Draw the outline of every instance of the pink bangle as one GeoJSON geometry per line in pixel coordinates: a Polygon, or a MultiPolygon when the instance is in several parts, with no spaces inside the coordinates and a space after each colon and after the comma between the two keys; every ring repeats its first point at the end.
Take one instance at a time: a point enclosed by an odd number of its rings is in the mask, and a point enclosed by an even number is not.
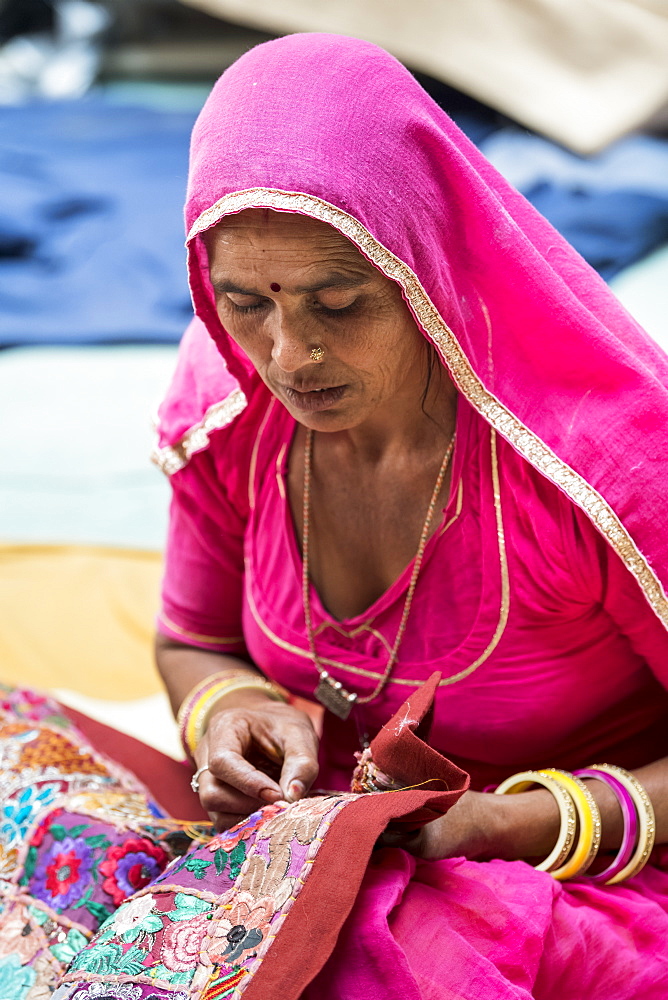
{"type": "Polygon", "coordinates": [[[636,808],[632,797],[622,783],[615,776],[594,767],[579,770],[572,773],[581,778],[594,778],[608,784],[618,800],[621,809],[624,822],[624,829],[621,846],[610,865],[600,872],[592,875],[585,875],[582,877],[596,883],[606,883],[613,879],[628,863],[634,851],[638,830],[638,821],[636,808]]]}
{"type": "Polygon", "coordinates": [[[177,724],[181,743],[187,756],[192,756],[186,737],[187,729],[192,712],[199,699],[218,684],[232,681],[242,676],[247,676],[240,671],[227,673],[221,671],[207,676],[193,686],[184,698],[177,715],[177,724]]]}

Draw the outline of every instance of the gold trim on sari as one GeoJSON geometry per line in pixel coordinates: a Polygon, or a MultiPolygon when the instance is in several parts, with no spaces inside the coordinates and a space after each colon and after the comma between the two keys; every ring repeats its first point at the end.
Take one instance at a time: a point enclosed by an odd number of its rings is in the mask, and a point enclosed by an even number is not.
{"type": "Polygon", "coordinates": [[[247,402],[245,395],[240,389],[235,389],[223,400],[208,408],[202,420],[191,427],[175,445],[160,447],[157,443],[151,454],[151,459],[168,477],[183,469],[194,454],[207,448],[209,444],[209,436],[213,431],[221,429],[228,425],[245,409],[247,402]]]}

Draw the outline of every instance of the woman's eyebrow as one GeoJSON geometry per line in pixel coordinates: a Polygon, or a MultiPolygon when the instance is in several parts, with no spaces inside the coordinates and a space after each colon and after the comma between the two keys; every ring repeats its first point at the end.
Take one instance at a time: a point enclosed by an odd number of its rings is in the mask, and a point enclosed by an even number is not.
{"type": "MultiPolygon", "coordinates": [[[[295,294],[310,294],[330,288],[357,288],[369,283],[370,279],[367,275],[348,275],[332,273],[312,284],[296,287],[295,294]]],[[[217,293],[229,293],[262,297],[264,293],[253,289],[245,289],[226,279],[212,281],[213,290],[217,293]]]]}
{"type": "Polygon", "coordinates": [[[295,287],[295,292],[299,294],[304,294],[317,292],[329,288],[355,288],[369,283],[370,279],[368,275],[360,274],[353,275],[349,274],[331,273],[322,279],[310,285],[295,287]]]}
{"type": "Polygon", "coordinates": [[[213,290],[217,293],[232,293],[250,296],[255,296],[262,297],[262,292],[242,288],[233,282],[223,279],[217,280],[211,282],[213,290]]]}

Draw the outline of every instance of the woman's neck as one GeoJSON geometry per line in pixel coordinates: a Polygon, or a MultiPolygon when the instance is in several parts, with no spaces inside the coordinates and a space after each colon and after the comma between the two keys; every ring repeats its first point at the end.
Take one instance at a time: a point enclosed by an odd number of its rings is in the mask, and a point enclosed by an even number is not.
{"type": "Polygon", "coordinates": [[[431,376],[426,395],[418,396],[414,391],[396,395],[388,406],[375,412],[373,416],[354,428],[322,435],[329,443],[342,451],[348,451],[357,461],[372,463],[382,462],[394,455],[407,452],[417,453],[434,451],[435,445],[440,451],[445,448],[455,430],[457,392],[446,372],[441,368],[431,376]]]}

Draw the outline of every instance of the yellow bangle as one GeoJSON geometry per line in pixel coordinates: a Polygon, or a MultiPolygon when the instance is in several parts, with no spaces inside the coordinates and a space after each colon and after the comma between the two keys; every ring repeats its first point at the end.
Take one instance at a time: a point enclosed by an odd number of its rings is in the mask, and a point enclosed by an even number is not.
{"type": "Polygon", "coordinates": [[[239,672],[231,674],[223,671],[208,675],[191,688],[183,699],[179,708],[176,719],[179,726],[183,723],[186,713],[190,711],[195,701],[199,696],[203,692],[214,684],[227,679],[235,679],[243,675],[239,672]]]}
{"type": "Polygon", "coordinates": [[[194,753],[205,732],[209,717],[214,705],[227,695],[235,691],[246,689],[261,689],[271,700],[287,702],[287,695],[277,686],[263,678],[234,676],[215,684],[206,690],[195,703],[190,712],[185,728],[185,742],[190,753],[194,753]]]}
{"type": "Polygon", "coordinates": [[[600,847],[601,835],[601,823],[599,809],[590,790],[582,780],[561,769],[551,768],[540,770],[541,774],[552,778],[560,783],[570,795],[575,805],[579,822],[579,835],[577,844],[571,856],[566,863],[551,872],[554,878],[561,881],[583,874],[592,863],[600,847]]]}
{"type": "Polygon", "coordinates": [[[634,876],[644,867],[648,860],[654,845],[655,835],[655,818],[652,803],[645,789],[635,776],[624,769],[615,765],[603,764],[595,764],[591,768],[611,774],[623,785],[632,797],[638,816],[638,836],[636,848],[627,865],[613,877],[606,882],[607,885],[616,884],[634,876]]]}
{"type": "Polygon", "coordinates": [[[534,784],[540,785],[550,791],[555,799],[559,809],[561,824],[557,841],[552,851],[545,860],[535,867],[541,871],[549,871],[560,866],[570,854],[574,842],[576,829],[576,811],[571,795],[556,779],[543,772],[528,770],[514,775],[502,782],[495,790],[495,794],[514,794],[526,791],[534,784]]]}

